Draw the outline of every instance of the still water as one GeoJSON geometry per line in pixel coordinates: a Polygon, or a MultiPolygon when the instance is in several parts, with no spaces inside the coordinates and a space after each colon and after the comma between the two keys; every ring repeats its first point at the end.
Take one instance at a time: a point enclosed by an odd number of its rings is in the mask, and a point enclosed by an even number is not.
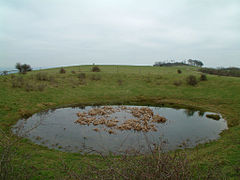
{"type": "MultiPolygon", "coordinates": [[[[27,119],[20,119],[17,124],[13,128],[13,132],[18,135],[29,139],[33,142],[40,145],[47,146],[48,148],[57,149],[62,151],[71,152],[96,153],[96,152],[107,153],[111,152],[117,154],[127,151],[136,151],[145,152],[149,151],[153,144],[161,146],[163,150],[173,150],[186,147],[193,147],[200,143],[204,143],[209,141],[218,139],[220,137],[220,133],[227,128],[227,123],[221,116],[220,120],[207,119],[206,114],[213,114],[215,113],[195,111],[185,109],[178,109],[162,107],[148,107],[153,111],[155,115],[159,115],[164,117],[168,120],[164,123],[157,123],[156,126],[157,131],[142,132],[131,130],[125,131],[115,130],[115,134],[110,134],[106,131],[93,131],[97,126],[100,130],[102,125],[94,126],[93,124],[87,125],[82,125],[74,122],[78,119],[77,113],[87,112],[97,106],[87,106],[85,107],[63,108],[37,113],[27,119]]],[[[125,111],[118,111],[108,116],[111,118],[115,118],[122,122],[128,119],[134,118],[132,114],[125,111]]],[[[130,108],[135,107],[141,108],[147,106],[125,106],[130,108]]],[[[110,107],[118,108],[122,106],[112,106],[110,107]]]]}

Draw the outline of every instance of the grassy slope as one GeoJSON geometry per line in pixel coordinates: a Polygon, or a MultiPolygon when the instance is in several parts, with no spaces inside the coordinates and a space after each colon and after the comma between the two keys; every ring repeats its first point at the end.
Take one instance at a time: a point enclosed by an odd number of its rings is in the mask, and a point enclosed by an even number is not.
{"type": "MultiPolygon", "coordinates": [[[[82,66],[78,67],[67,67],[67,74],[59,74],[59,69],[51,69],[43,71],[55,77],[55,82],[44,82],[48,86],[43,92],[35,91],[27,92],[22,88],[11,88],[11,76],[0,77],[0,128],[9,133],[10,127],[20,118],[22,113],[33,113],[41,110],[68,104],[127,104],[134,103],[158,105],[165,103],[170,104],[187,105],[203,109],[222,113],[231,128],[227,131],[223,133],[221,138],[217,141],[202,145],[192,150],[190,150],[193,158],[199,161],[203,168],[215,167],[223,172],[226,176],[235,178],[239,175],[240,159],[240,92],[240,78],[215,76],[213,75],[208,75],[208,81],[200,82],[196,87],[186,86],[185,79],[187,75],[193,74],[199,77],[200,75],[196,68],[188,67],[142,67],[120,66],[100,66],[102,71],[99,73],[90,72],[90,66],[82,66]],[[79,69],[87,75],[86,85],[79,85],[79,81],[77,77],[79,73],[79,69]],[[97,74],[101,76],[101,80],[97,81],[90,80],[93,74],[97,74]],[[181,86],[176,87],[173,83],[179,80],[183,82],[181,86]],[[183,73],[177,75],[177,69],[181,69],[183,73]],[[118,80],[122,80],[122,85],[119,85],[118,80]],[[76,75],[71,73],[72,70],[76,71],[76,75]]],[[[28,164],[42,170],[40,172],[39,177],[51,178],[55,173],[60,174],[57,170],[54,171],[50,169],[57,169],[59,162],[58,157],[60,157],[70,164],[74,164],[86,161],[95,161],[97,156],[82,156],[77,154],[65,153],[49,149],[32,144],[26,140],[22,143],[19,153],[24,152],[31,154],[32,159],[28,164]]],[[[34,71],[24,75],[16,75],[23,76],[25,81],[32,83],[39,83],[32,77],[39,72],[34,71]]]]}

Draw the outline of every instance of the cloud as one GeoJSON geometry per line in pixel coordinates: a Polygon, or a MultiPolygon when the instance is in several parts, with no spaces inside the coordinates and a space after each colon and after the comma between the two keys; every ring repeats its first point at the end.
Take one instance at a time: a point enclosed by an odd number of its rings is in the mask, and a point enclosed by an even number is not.
{"type": "Polygon", "coordinates": [[[197,1],[189,0],[184,0],[180,1],[176,0],[165,1],[157,0],[124,0],[120,1],[114,0],[44,0],[40,1],[32,0],[4,0],[0,2],[0,24],[2,24],[0,31],[0,49],[3,51],[0,54],[0,66],[12,67],[19,61],[28,63],[34,66],[49,66],[67,64],[89,64],[93,62],[97,63],[112,64],[153,64],[156,60],[179,59],[186,59],[190,58],[203,60],[207,66],[239,66],[240,46],[240,2],[237,0],[214,0],[210,1],[206,0],[197,1]]]}

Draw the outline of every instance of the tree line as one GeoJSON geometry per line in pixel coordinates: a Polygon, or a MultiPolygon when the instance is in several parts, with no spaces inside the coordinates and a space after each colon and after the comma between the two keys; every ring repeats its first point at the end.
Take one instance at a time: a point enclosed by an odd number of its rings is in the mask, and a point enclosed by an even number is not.
{"type": "Polygon", "coordinates": [[[152,66],[193,66],[202,67],[204,65],[202,61],[198,60],[194,60],[190,59],[188,60],[180,61],[178,62],[174,60],[168,61],[162,61],[154,62],[156,63],[152,66]]]}

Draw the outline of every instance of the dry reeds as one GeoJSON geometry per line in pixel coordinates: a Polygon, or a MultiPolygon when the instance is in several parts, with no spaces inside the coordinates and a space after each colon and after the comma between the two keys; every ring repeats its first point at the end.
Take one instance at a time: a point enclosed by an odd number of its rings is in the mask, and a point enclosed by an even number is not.
{"type": "MultiPolygon", "coordinates": [[[[121,130],[119,131],[130,130],[147,132],[152,131],[157,131],[157,129],[155,123],[164,123],[168,120],[167,119],[159,115],[154,115],[153,111],[150,108],[146,107],[140,107],[142,108],[134,107],[129,107],[123,106],[119,107],[103,106],[105,107],[98,108],[94,108],[86,112],[77,113],[77,116],[80,118],[74,122],[79,124],[82,125],[95,125],[93,126],[103,125],[109,129],[102,128],[110,134],[115,134],[115,130],[121,130]],[[120,120],[110,117],[110,115],[114,113],[124,111],[131,114],[131,115],[136,118],[131,119],[127,119],[123,122],[120,123],[120,120]]],[[[94,128],[93,130],[97,132],[101,130],[94,128]]]]}

